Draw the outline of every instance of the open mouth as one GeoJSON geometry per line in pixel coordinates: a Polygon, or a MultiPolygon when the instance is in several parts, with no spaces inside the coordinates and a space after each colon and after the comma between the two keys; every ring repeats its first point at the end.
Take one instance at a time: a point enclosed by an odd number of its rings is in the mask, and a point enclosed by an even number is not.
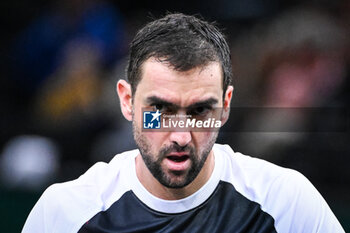
{"type": "Polygon", "coordinates": [[[168,159],[175,162],[182,162],[187,160],[188,158],[189,160],[189,156],[185,155],[181,156],[170,155],[172,156],[167,156],[168,159]]]}
{"type": "Polygon", "coordinates": [[[165,161],[164,161],[167,168],[171,171],[183,171],[189,169],[189,168],[191,165],[190,157],[190,153],[188,152],[172,152],[168,154],[165,161]]]}

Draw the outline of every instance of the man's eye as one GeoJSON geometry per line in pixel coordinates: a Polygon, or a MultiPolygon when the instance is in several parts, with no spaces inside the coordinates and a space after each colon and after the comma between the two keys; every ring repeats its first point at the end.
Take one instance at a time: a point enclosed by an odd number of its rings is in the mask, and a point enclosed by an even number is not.
{"type": "Polygon", "coordinates": [[[205,116],[210,110],[210,108],[202,106],[198,106],[200,107],[197,107],[193,109],[189,112],[190,115],[201,116],[205,116]]]}
{"type": "Polygon", "coordinates": [[[159,110],[160,111],[164,110],[164,105],[160,104],[152,104],[152,106],[153,106],[155,110],[159,110]]]}

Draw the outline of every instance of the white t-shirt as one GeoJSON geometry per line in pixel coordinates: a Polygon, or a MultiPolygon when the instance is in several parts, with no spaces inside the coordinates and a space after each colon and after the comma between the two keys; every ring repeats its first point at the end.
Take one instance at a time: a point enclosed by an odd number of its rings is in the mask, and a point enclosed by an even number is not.
{"type": "Polygon", "coordinates": [[[293,170],[280,167],[263,160],[236,153],[227,145],[215,144],[213,148],[215,161],[215,165],[212,175],[205,185],[192,195],[180,200],[162,200],[149,193],[142,185],[136,176],[135,163],[135,157],[139,154],[138,150],[127,151],[114,157],[108,164],[101,162],[97,163],[76,180],[50,186],[43,194],[32,210],[23,228],[23,233],[31,232],[35,233],[48,232],[52,233],[79,232],[260,232],[331,233],[345,232],[325,201],[311,183],[301,174],[293,170]]]}

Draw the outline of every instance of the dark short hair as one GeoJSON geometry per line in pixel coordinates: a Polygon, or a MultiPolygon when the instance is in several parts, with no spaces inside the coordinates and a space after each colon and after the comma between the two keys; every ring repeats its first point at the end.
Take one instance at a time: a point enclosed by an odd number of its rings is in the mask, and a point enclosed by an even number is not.
{"type": "Polygon", "coordinates": [[[193,68],[207,65],[210,62],[216,61],[221,63],[223,75],[223,85],[224,95],[228,86],[232,81],[232,67],[229,48],[227,43],[223,35],[216,26],[193,16],[186,15],[179,13],[174,14],[169,14],[162,18],[149,23],[140,29],[131,43],[127,71],[127,76],[130,83],[133,95],[136,91],[137,86],[141,79],[141,66],[148,58],[153,57],[166,62],[173,68],[178,71],[187,71],[193,68]]]}

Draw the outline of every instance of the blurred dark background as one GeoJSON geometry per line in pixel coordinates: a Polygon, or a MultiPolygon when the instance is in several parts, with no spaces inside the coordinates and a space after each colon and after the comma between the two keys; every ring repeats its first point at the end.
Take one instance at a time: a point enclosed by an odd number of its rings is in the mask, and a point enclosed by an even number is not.
{"type": "Polygon", "coordinates": [[[2,35],[0,39],[1,56],[0,101],[0,205],[1,209],[0,218],[3,232],[19,232],[29,212],[42,193],[50,184],[75,179],[97,161],[109,161],[115,154],[135,147],[132,137],[131,124],[121,117],[115,87],[117,80],[125,77],[125,68],[128,45],[136,31],[146,23],[169,12],[180,12],[190,14],[199,14],[208,21],[215,21],[227,36],[231,49],[235,77],[234,82],[235,90],[232,107],[251,109],[245,114],[233,114],[217,141],[229,144],[234,150],[301,171],[312,182],[325,198],[346,231],[350,231],[350,142],[349,123],[350,1],[340,0],[289,1],[235,0],[197,0],[193,1],[127,0],[114,1],[100,0],[34,0],[14,1],[4,0],[0,2],[1,9],[2,35]],[[330,109],[339,109],[343,117],[317,117],[305,110],[310,108],[326,112],[330,109]],[[295,114],[275,115],[253,110],[267,107],[282,109],[296,109],[295,114]],[[277,129],[285,125],[291,125],[299,130],[289,132],[277,129]],[[339,124],[336,130],[324,130],[327,125],[339,124]],[[274,131],[262,130],[269,125],[274,131]]]}

